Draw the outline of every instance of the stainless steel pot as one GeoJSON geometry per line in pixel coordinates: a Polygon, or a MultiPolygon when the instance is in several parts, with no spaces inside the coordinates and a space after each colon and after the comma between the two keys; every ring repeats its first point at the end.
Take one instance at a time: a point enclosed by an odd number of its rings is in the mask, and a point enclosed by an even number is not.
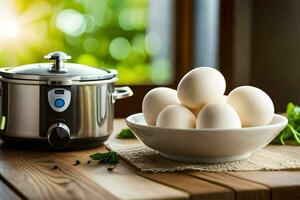
{"type": "Polygon", "coordinates": [[[0,69],[0,113],[2,117],[0,130],[0,136],[5,142],[25,146],[49,146],[55,149],[80,149],[97,146],[103,143],[111,133],[113,128],[114,108],[114,104],[115,100],[125,98],[131,96],[132,92],[129,87],[114,87],[114,84],[117,80],[117,72],[114,70],[98,69],[83,65],[62,62],[71,58],[71,57],[62,52],[53,52],[44,57],[50,60],[54,60],[54,63],[41,63],[25,65],[13,68],[4,68],[0,69]]]}

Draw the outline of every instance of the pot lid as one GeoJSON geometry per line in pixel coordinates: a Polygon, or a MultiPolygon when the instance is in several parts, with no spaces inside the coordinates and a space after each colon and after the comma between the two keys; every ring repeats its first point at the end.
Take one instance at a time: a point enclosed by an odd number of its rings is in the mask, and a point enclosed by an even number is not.
{"type": "Polygon", "coordinates": [[[53,60],[53,63],[41,63],[29,64],[11,68],[0,68],[0,75],[5,78],[21,79],[30,80],[41,80],[62,79],[66,79],[78,81],[84,81],[103,80],[110,79],[116,77],[117,72],[114,70],[101,69],[79,64],[71,63],[64,63],[65,60],[71,59],[71,57],[63,52],[58,51],[52,52],[43,57],[49,60],[53,60]]]}

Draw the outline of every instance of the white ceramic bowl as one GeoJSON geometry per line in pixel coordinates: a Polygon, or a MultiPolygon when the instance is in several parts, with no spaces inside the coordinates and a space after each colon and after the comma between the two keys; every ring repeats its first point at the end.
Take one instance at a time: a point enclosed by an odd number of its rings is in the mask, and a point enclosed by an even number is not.
{"type": "Polygon", "coordinates": [[[127,124],[133,131],[138,138],[147,146],[158,151],[163,157],[174,160],[192,162],[212,163],[233,161],[245,159],[251,155],[251,153],[256,151],[264,147],[272,141],[287,125],[287,121],[286,117],[276,114],[275,114],[271,123],[264,126],[244,128],[234,129],[174,129],[152,126],[148,126],[145,121],[142,113],[138,113],[130,116],[126,119],[127,124]]]}

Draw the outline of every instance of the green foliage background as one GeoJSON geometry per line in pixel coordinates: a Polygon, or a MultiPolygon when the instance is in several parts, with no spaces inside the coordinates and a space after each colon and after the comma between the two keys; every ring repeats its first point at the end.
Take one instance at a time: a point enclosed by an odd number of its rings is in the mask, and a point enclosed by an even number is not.
{"type": "Polygon", "coordinates": [[[0,40],[0,66],[14,66],[31,63],[40,62],[45,62],[43,56],[54,50],[59,50],[67,53],[72,56],[71,62],[75,62],[98,67],[113,68],[119,70],[119,84],[146,84],[152,82],[150,74],[151,73],[150,58],[156,52],[152,52],[146,32],[148,21],[148,0],[65,0],[61,1],[55,0],[50,0],[46,1],[40,0],[15,0],[10,2],[14,11],[18,17],[18,21],[22,21],[21,30],[17,38],[9,40],[0,40]],[[85,21],[83,33],[68,34],[57,26],[60,14],[65,11],[74,12],[85,21]]]}

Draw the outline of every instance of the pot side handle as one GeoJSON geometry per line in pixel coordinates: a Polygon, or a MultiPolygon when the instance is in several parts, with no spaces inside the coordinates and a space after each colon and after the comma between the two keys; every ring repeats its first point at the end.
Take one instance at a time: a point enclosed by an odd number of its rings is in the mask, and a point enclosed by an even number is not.
{"type": "Polygon", "coordinates": [[[113,91],[112,96],[113,104],[116,100],[126,98],[132,96],[133,94],[132,90],[127,86],[122,86],[124,87],[115,87],[114,89],[114,93],[113,91]]]}

